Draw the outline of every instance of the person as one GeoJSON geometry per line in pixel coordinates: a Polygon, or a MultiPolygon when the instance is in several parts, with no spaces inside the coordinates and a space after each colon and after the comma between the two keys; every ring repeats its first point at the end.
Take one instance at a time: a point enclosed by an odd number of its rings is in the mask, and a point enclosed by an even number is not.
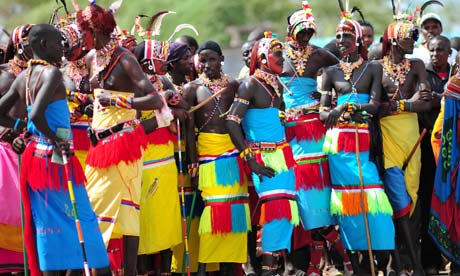
{"type": "Polygon", "coordinates": [[[449,275],[460,275],[460,248],[458,223],[459,219],[459,195],[460,183],[458,171],[459,163],[459,122],[460,76],[457,72],[448,82],[444,93],[445,97],[444,110],[442,124],[441,148],[436,170],[429,220],[428,230],[430,235],[443,254],[452,262],[449,275]]]}
{"type": "Polygon", "coordinates": [[[244,64],[239,73],[238,78],[240,80],[248,76],[250,60],[250,55],[253,47],[256,41],[257,40],[253,40],[251,41],[247,41],[241,46],[241,50],[244,64]]]}
{"type": "Polygon", "coordinates": [[[29,264],[32,275],[39,275],[41,269],[47,276],[57,270],[83,269],[83,256],[85,252],[89,267],[105,269],[99,272],[103,275],[107,275],[109,262],[95,214],[91,208],[85,188],[84,175],[77,158],[72,153],[70,130],[70,115],[68,110],[65,90],[62,80],[62,75],[57,66],[61,61],[63,54],[63,36],[54,26],[46,24],[38,24],[31,27],[28,38],[33,52],[33,59],[29,60],[27,70],[19,75],[8,92],[0,101],[0,125],[21,130],[26,128],[32,135],[22,157],[28,168],[21,171],[21,191],[25,209],[25,229],[24,235],[29,264]],[[12,118],[6,114],[18,99],[27,103],[28,123],[19,118],[12,118]],[[63,154],[68,155],[68,164],[63,164],[60,160],[63,154]],[[85,251],[78,245],[82,234],[85,251]],[[74,202],[69,195],[70,189],[74,194],[74,202]],[[76,226],[77,218],[80,222],[81,227],[76,226]],[[68,250],[56,250],[56,248],[65,248],[68,250]],[[74,209],[77,205],[78,217],[74,209]]]}
{"type": "Polygon", "coordinates": [[[385,176],[384,180],[385,188],[393,208],[393,214],[396,230],[397,244],[405,243],[415,275],[424,274],[420,259],[417,255],[416,243],[409,218],[414,212],[417,202],[417,192],[419,188],[420,164],[421,157],[420,148],[417,142],[420,133],[417,120],[417,112],[424,112],[430,110],[432,97],[426,75],[425,67],[421,59],[406,59],[404,55],[413,53],[415,42],[418,38],[419,33],[416,24],[417,14],[411,16],[405,15],[395,9],[395,14],[396,21],[388,25],[384,33],[382,49],[383,59],[381,63],[383,67],[383,74],[382,83],[387,100],[380,106],[380,123],[382,132],[384,156],[385,176]],[[410,154],[413,149],[415,150],[410,157],[410,154]]]}
{"type": "Polygon", "coordinates": [[[198,187],[201,191],[205,206],[200,220],[199,233],[200,237],[199,254],[199,266],[198,275],[204,275],[207,263],[220,263],[221,275],[233,275],[232,268],[232,263],[245,263],[247,258],[247,233],[250,229],[247,182],[242,166],[238,151],[233,144],[224,123],[224,117],[232,103],[238,87],[238,82],[224,74],[221,70],[221,63],[224,59],[220,46],[215,41],[205,41],[198,50],[199,61],[202,71],[198,79],[185,85],[184,90],[184,97],[190,106],[194,106],[213,96],[213,100],[194,112],[187,124],[186,145],[189,164],[189,173],[194,186],[198,181],[198,187]],[[199,137],[195,140],[195,128],[199,137]]]}
{"type": "Polygon", "coordinates": [[[93,119],[90,130],[91,145],[87,156],[85,174],[88,181],[87,187],[90,201],[98,217],[99,223],[106,246],[111,238],[123,238],[123,254],[124,274],[129,276],[136,275],[136,266],[139,241],[139,206],[141,190],[143,150],[145,146],[146,134],[151,132],[158,127],[168,126],[172,118],[168,114],[162,98],[145,75],[135,57],[128,50],[118,46],[118,40],[111,35],[116,25],[113,14],[94,3],[77,12],[77,24],[84,35],[88,31],[94,41],[95,53],[91,60],[90,75],[90,83],[95,95],[93,119]],[[142,121],[136,120],[137,110],[155,110],[155,117],[151,119],[142,121]]]}
{"type": "Polygon", "coordinates": [[[460,51],[460,37],[456,36],[455,37],[451,37],[450,39],[451,47],[457,51],[457,52],[460,51]]]}
{"type": "Polygon", "coordinates": [[[284,128],[281,123],[279,116],[279,109],[282,102],[282,88],[277,77],[283,70],[283,44],[277,39],[267,33],[265,38],[258,40],[254,46],[251,55],[250,76],[243,81],[238,89],[238,93],[227,117],[227,124],[232,140],[240,152],[242,158],[250,168],[253,182],[259,196],[261,212],[260,216],[262,251],[262,270],[260,275],[278,275],[278,257],[284,250],[291,251],[291,239],[294,226],[299,224],[299,219],[295,197],[295,176],[293,168],[295,163],[290,145],[286,141],[284,128]]]}
{"type": "MultiPolygon", "coordinates": [[[[161,127],[147,135],[147,146],[144,152],[144,159],[140,207],[140,242],[138,254],[138,274],[146,274],[154,269],[148,266],[147,261],[152,258],[153,254],[159,252],[161,260],[160,269],[161,275],[171,275],[172,248],[181,242],[181,231],[180,204],[179,199],[176,195],[178,176],[174,155],[175,128],[169,127],[161,127]]],[[[181,95],[174,90],[172,83],[161,77],[167,73],[167,63],[170,41],[160,41],[153,38],[148,38],[134,49],[134,53],[144,72],[148,77],[157,91],[161,91],[169,106],[174,109],[174,113],[180,112],[177,108],[181,102],[181,95]]],[[[155,115],[153,111],[141,111],[141,121],[155,115]]],[[[186,119],[188,115],[182,108],[181,119],[186,119]]]]}
{"type": "MultiPolygon", "coordinates": [[[[367,49],[363,42],[360,24],[351,18],[349,11],[342,10],[342,18],[336,30],[336,42],[342,58],[339,64],[326,68],[322,78],[321,89],[328,92],[322,94],[320,112],[320,117],[328,129],[323,147],[324,151],[328,154],[328,161],[331,174],[332,192],[330,202],[330,212],[338,221],[341,238],[345,248],[350,251],[358,251],[375,250],[382,251],[394,249],[394,226],[391,218],[392,209],[384,190],[383,183],[379,173],[377,155],[379,151],[378,132],[372,117],[377,114],[382,92],[381,88],[382,68],[376,61],[367,61],[367,49]],[[337,106],[332,105],[332,89],[337,92],[337,106]]],[[[356,254],[351,254],[351,260],[354,275],[362,275],[356,254]]],[[[379,254],[379,263],[385,264],[384,254],[379,254]]]]}
{"type": "MultiPolygon", "coordinates": [[[[0,127],[0,166],[2,169],[0,176],[0,192],[4,197],[4,201],[0,206],[1,210],[0,223],[1,227],[0,244],[0,271],[7,272],[15,272],[23,270],[23,258],[21,218],[20,205],[20,190],[18,168],[18,157],[13,146],[13,141],[19,134],[16,129],[0,127]],[[11,207],[16,205],[16,209],[11,207]]],[[[33,25],[28,24],[15,27],[8,43],[9,54],[5,63],[0,65],[0,98],[6,94],[16,78],[27,66],[27,62],[33,55],[28,40],[28,34],[33,25]]],[[[18,100],[8,114],[13,117],[23,119],[27,116],[25,104],[18,100]]]]}
{"type": "Polygon", "coordinates": [[[189,80],[194,80],[198,77],[199,71],[199,67],[198,56],[196,52],[198,50],[199,46],[198,42],[197,41],[194,37],[187,35],[182,35],[175,40],[176,42],[180,42],[186,44],[190,47],[191,52],[193,56],[194,64],[194,69],[192,73],[188,76],[189,80]]]}
{"type": "Polygon", "coordinates": [[[370,50],[374,45],[373,46],[374,38],[374,28],[372,24],[370,22],[363,19],[358,21],[362,29],[362,33],[364,46],[368,49],[368,53],[370,50]]]}
{"type": "Polygon", "coordinates": [[[303,1],[303,8],[291,14],[288,18],[288,35],[289,39],[285,51],[285,61],[281,79],[287,89],[283,95],[286,117],[286,138],[292,148],[297,165],[294,169],[296,176],[296,198],[303,228],[310,233],[294,230],[294,251],[310,243],[310,261],[307,274],[315,273],[320,274],[320,264],[323,254],[325,241],[328,240],[332,246],[339,248],[339,252],[347,259],[330,214],[330,199],[331,191],[329,171],[326,154],[321,150],[326,130],[319,118],[319,102],[320,94],[317,90],[317,77],[323,68],[337,63],[338,59],[326,50],[309,44],[312,36],[317,30],[314,16],[308,3],[303,1]],[[313,241],[304,241],[310,235],[313,241]]]}
{"type": "Polygon", "coordinates": [[[439,114],[440,108],[440,104],[444,88],[450,76],[452,70],[448,60],[449,55],[451,52],[450,40],[444,36],[437,36],[430,39],[428,46],[430,53],[431,59],[430,63],[426,64],[427,79],[432,91],[432,107],[431,111],[418,114],[419,124],[420,129],[427,129],[428,134],[424,136],[421,142],[421,168],[419,189],[418,194],[421,210],[421,219],[420,223],[421,229],[421,260],[426,274],[437,274],[441,268],[442,262],[441,254],[432,240],[428,233],[429,212],[431,204],[436,165],[431,144],[431,135],[435,121],[439,114]]]}
{"type": "MultiPolygon", "coordinates": [[[[428,44],[431,38],[441,35],[443,31],[442,21],[440,16],[436,13],[431,12],[424,14],[424,10],[429,6],[423,4],[424,8],[420,12],[420,19],[421,33],[423,37],[423,41],[416,47],[414,49],[413,53],[406,56],[408,58],[417,58],[421,59],[425,63],[430,63],[430,54],[428,48],[428,44]]],[[[448,59],[449,64],[453,64],[454,61],[457,54],[458,53],[456,49],[452,49],[452,52],[448,59]]],[[[437,1],[433,3],[438,4],[437,1]]]]}

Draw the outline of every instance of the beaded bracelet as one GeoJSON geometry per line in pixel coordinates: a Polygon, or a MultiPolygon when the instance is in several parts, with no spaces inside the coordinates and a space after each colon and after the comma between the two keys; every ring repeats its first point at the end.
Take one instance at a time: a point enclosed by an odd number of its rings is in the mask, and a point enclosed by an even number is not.
{"type": "Polygon", "coordinates": [[[399,100],[399,108],[400,112],[404,112],[405,110],[405,101],[403,100],[399,100]]]}
{"type": "Polygon", "coordinates": [[[114,106],[118,108],[131,109],[132,109],[132,104],[133,98],[132,96],[128,96],[114,95],[116,96],[112,96],[110,103],[112,104],[112,100],[114,100],[115,101],[114,106]]]}
{"type": "Polygon", "coordinates": [[[237,124],[241,124],[241,120],[242,121],[240,117],[237,115],[227,115],[226,120],[233,121],[237,123],[237,124]]]}
{"type": "Polygon", "coordinates": [[[190,176],[191,177],[193,178],[198,176],[199,172],[199,163],[197,162],[195,163],[188,164],[188,172],[190,176]]]}
{"type": "Polygon", "coordinates": [[[248,100],[241,98],[236,97],[234,100],[234,102],[238,102],[243,104],[245,105],[249,105],[250,103],[248,100]]]}
{"type": "Polygon", "coordinates": [[[354,104],[349,102],[347,104],[347,108],[346,112],[351,113],[349,114],[353,114],[354,113],[356,109],[354,104]]]}
{"type": "Polygon", "coordinates": [[[88,97],[88,95],[86,94],[74,91],[71,91],[67,90],[67,93],[69,102],[71,102],[75,103],[79,105],[83,104],[87,101],[88,97]]]}
{"type": "Polygon", "coordinates": [[[14,125],[13,130],[16,131],[18,130],[19,124],[23,121],[19,118],[17,118],[14,125]]]}
{"type": "Polygon", "coordinates": [[[249,160],[254,158],[255,156],[253,151],[252,148],[246,148],[246,149],[241,152],[240,151],[240,156],[243,161],[248,162],[249,160]]]}

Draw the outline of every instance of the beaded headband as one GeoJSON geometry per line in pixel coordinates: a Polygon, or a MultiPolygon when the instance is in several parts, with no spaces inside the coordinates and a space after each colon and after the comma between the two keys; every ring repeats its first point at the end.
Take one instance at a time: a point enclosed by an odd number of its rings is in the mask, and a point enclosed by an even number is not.
{"type": "Polygon", "coordinates": [[[310,7],[309,1],[302,1],[302,9],[295,12],[291,14],[288,18],[288,36],[293,38],[295,40],[298,33],[303,30],[308,29],[312,29],[316,32],[317,27],[315,22],[315,18],[310,7]]]}
{"type": "Polygon", "coordinates": [[[257,52],[257,56],[259,56],[266,55],[264,56],[268,58],[269,52],[273,51],[277,46],[280,50],[281,49],[283,48],[283,44],[276,38],[276,34],[274,34],[271,32],[266,32],[264,33],[265,37],[259,40],[259,44],[257,52]]]}

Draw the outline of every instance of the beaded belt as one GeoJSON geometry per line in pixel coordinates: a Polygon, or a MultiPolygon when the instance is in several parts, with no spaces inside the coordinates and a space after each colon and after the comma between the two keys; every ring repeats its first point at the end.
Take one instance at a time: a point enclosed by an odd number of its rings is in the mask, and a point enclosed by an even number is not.
{"type": "Polygon", "coordinates": [[[131,128],[139,124],[140,120],[137,119],[129,121],[120,123],[116,125],[109,128],[98,130],[96,130],[92,128],[88,128],[88,135],[90,139],[92,145],[95,146],[97,145],[98,141],[108,137],[111,135],[126,129],[131,128]]]}
{"type": "Polygon", "coordinates": [[[286,112],[286,116],[289,117],[298,117],[312,113],[317,113],[319,110],[319,104],[317,105],[308,107],[298,108],[288,109],[286,112]]]}
{"type": "Polygon", "coordinates": [[[277,149],[278,147],[287,143],[285,139],[282,140],[278,142],[248,142],[248,147],[253,149],[254,150],[269,151],[273,151],[277,149]]]}

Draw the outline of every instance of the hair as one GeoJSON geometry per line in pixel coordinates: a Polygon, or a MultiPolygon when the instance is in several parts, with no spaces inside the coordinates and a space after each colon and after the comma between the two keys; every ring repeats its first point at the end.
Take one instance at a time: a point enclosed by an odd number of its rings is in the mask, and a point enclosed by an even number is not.
{"type": "Polygon", "coordinates": [[[211,50],[217,53],[221,56],[223,55],[222,52],[221,48],[218,43],[214,41],[209,40],[205,42],[198,48],[197,52],[198,54],[203,51],[206,50],[211,50]]]}
{"type": "Polygon", "coordinates": [[[440,41],[446,43],[446,44],[449,50],[451,47],[451,41],[447,37],[442,35],[438,35],[438,36],[433,37],[429,40],[428,44],[428,48],[430,44],[435,41],[440,41]]]}
{"type": "Polygon", "coordinates": [[[32,49],[34,53],[38,54],[41,48],[41,41],[44,39],[48,38],[50,34],[54,33],[62,35],[57,28],[56,29],[53,25],[47,24],[37,24],[32,27],[29,33],[29,42],[32,49]]]}
{"type": "MultiPolygon", "coordinates": [[[[199,45],[197,41],[194,37],[187,35],[182,35],[176,39],[176,42],[181,42],[187,44],[190,48],[194,48],[196,51],[199,47],[199,45]]],[[[194,54],[196,53],[191,53],[194,54]]]]}
{"type": "Polygon", "coordinates": [[[249,34],[247,38],[247,41],[256,41],[262,38],[264,38],[264,35],[265,29],[261,27],[257,27],[256,29],[252,30],[249,34]]]}
{"type": "Polygon", "coordinates": [[[450,39],[451,47],[457,50],[458,51],[460,51],[460,37],[453,37],[450,39]]]}
{"type": "Polygon", "coordinates": [[[358,23],[363,27],[367,27],[371,28],[371,29],[374,33],[374,28],[372,24],[369,21],[365,20],[367,21],[363,20],[358,20],[358,23]]]}

